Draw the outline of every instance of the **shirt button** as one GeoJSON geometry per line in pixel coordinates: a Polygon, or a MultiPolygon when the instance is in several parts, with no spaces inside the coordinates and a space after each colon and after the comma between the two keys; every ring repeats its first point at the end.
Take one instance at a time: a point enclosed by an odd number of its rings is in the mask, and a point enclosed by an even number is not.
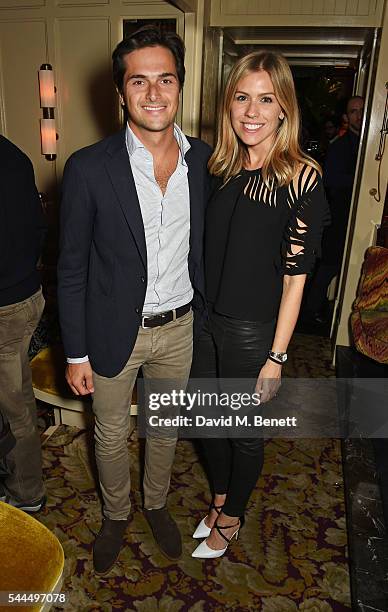
{"type": "Polygon", "coordinates": [[[137,307],[136,306],[135,311],[137,314],[140,314],[140,309],[141,308],[137,307]]]}

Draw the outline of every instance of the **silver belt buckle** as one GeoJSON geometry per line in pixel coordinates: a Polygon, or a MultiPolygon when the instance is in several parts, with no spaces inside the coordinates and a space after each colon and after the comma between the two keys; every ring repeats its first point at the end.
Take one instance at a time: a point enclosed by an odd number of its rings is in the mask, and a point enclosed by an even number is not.
{"type": "Polygon", "coordinates": [[[149,328],[144,325],[145,320],[149,318],[150,317],[147,317],[143,315],[142,318],[141,322],[141,326],[143,329],[147,329],[149,328]]]}

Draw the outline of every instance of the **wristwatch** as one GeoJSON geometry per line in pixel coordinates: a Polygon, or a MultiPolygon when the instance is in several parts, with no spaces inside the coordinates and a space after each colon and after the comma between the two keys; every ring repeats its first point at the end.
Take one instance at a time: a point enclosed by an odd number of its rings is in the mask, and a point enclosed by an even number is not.
{"type": "Polygon", "coordinates": [[[287,353],[285,352],[279,352],[269,351],[268,354],[269,359],[274,362],[281,365],[285,363],[287,360],[287,353]]]}

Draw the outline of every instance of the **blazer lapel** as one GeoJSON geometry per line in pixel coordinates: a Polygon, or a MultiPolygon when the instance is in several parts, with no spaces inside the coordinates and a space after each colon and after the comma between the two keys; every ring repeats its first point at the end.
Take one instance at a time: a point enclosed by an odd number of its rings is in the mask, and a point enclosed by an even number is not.
{"type": "Polygon", "coordinates": [[[115,192],[128,225],[136,244],[145,269],[147,271],[147,259],[145,238],[143,221],[140,206],[126,147],[125,142],[125,130],[117,134],[117,140],[113,140],[107,150],[107,154],[106,168],[111,180],[112,186],[115,192]]]}
{"type": "Polygon", "coordinates": [[[202,184],[203,176],[201,178],[201,173],[197,166],[196,159],[192,152],[192,148],[186,153],[186,159],[188,166],[188,177],[190,201],[190,252],[193,256],[199,245],[201,249],[202,238],[203,208],[202,184]]]}

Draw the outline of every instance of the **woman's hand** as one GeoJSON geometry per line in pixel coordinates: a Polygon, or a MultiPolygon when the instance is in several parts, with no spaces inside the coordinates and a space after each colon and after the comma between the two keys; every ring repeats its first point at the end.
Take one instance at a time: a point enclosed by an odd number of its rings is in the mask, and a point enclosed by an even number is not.
{"type": "Polygon", "coordinates": [[[254,392],[260,394],[260,403],[268,402],[271,399],[276,395],[281,385],[281,372],[282,366],[275,363],[268,359],[260,371],[254,392]]]}

